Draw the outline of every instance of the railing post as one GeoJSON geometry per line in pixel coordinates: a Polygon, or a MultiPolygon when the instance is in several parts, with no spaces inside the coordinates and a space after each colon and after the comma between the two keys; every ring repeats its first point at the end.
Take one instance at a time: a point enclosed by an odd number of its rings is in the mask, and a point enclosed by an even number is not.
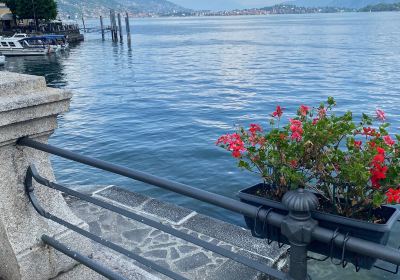
{"type": "Polygon", "coordinates": [[[283,220],[281,228],[282,234],[287,237],[291,245],[290,249],[289,270],[287,277],[288,280],[303,280],[308,279],[307,266],[307,254],[308,250],[307,247],[312,240],[312,231],[317,225],[317,221],[313,220],[311,216],[311,211],[315,210],[318,206],[318,198],[312,193],[301,189],[300,189],[286,193],[282,201],[283,203],[289,211],[289,215],[283,220]]]}

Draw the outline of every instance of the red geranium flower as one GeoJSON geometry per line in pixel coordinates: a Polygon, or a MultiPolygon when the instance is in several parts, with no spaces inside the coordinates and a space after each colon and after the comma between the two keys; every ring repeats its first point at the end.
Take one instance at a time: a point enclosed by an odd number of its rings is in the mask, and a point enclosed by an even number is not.
{"type": "Polygon", "coordinates": [[[283,109],[282,107],[278,105],[276,108],[276,110],[272,113],[273,117],[277,117],[279,118],[281,117],[283,113],[283,109]]]}
{"type": "Polygon", "coordinates": [[[302,135],[304,131],[303,132],[302,122],[298,120],[290,119],[290,124],[291,122],[290,129],[292,133],[291,138],[292,140],[301,141],[302,139],[302,135]]]}
{"type": "Polygon", "coordinates": [[[377,150],[378,154],[384,155],[385,154],[385,150],[383,148],[379,147],[377,147],[377,150]]]}
{"type": "Polygon", "coordinates": [[[387,199],[387,203],[392,204],[400,204],[400,189],[394,190],[396,189],[391,188],[387,191],[386,195],[387,199]]]}
{"type": "Polygon", "coordinates": [[[364,127],[363,129],[363,133],[361,134],[368,136],[375,136],[376,134],[376,130],[371,128],[372,127],[364,127]]]}
{"type": "Polygon", "coordinates": [[[362,141],[354,141],[354,146],[359,149],[360,149],[362,145],[362,141]]]}
{"type": "Polygon", "coordinates": [[[383,137],[385,143],[389,146],[393,146],[395,143],[395,141],[389,136],[391,135],[387,135],[383,137]]]}
{"type": "Polygon", "coordinates": [[[308,106],[302,105],[301,105],[299,110],[301,115],[304,116],[306,116],[308,113],[310,109],[308,106]]]}
{"type": "Polygon", "coordinates": [[[374,156],[372,163],[372,166],[370,170],[371,176],[371,182],[372,186],[376,189],[378,189],[381,187],[380,182],[380,180],[382,180],[386,178],[386,174],[388,169],[388,167],[384,165],[385,159],[385,151],[382,147],[377,147],[377,150],[378,154],[374,156]]]}
{"type": "Polygon", "coordinates": [[[242,140],[240,135],[236,133],[232,134],[229,134],[222,136],[217,140],[216,144],[222,144],[227,147],[228,150],[232,152],[233,157],[237,158],[241,157],[242,153],[246,151],[243,140],[242,140]]]}
{"type": "Polygon", "coordinates": [[[377,119],[382,120],[380,121],[384,121],[386,120],[385,113],[383,110],[377,109],[376,112],[377,119]]]}
{"type": "Polygon", "coordinates": [[[250,126],[249,131],[250,131],[252,135],[256,134],[256,132],[261,132],[262,130],[261,126],[257,124],[250,124],[250,126]]]}

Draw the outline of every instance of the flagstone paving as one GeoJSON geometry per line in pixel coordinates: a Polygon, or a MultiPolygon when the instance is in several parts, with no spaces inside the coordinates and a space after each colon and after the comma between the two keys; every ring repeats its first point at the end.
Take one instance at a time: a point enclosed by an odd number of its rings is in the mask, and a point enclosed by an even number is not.
{"type": "MultiPolygon", "coordinates": [[[[260,279],[269,279],[264,275],[243,265],[151,227],[74,198],[66,197],[68,203],[76,215],[88,223],[91,232],[124,247],[133,252],[189,279],[227,279],[231,280],[260,279]]],[[[203,215],[190,210],[157,200],[113,186],[103,188],[89,188],[85,191],[95,197],[127,209],[141,215],[172,227],[186,233],[243,255],[270,266],[282,268],[286,263],[287,247],[280,248],[273,244],[269,245],[265,240],[256,239],[252,237],[250,231],[203,215]]],[[[94,244],[94,250],[93,259],[105,264],[128,279],[170,279],[149,268],[98,245],[94,244]]],[[[68,274],[59,276],[58,280],[73,279],[73,273],[87,273],[87,279],[103,279],[99,275],[79,267],[68,274]]]]}

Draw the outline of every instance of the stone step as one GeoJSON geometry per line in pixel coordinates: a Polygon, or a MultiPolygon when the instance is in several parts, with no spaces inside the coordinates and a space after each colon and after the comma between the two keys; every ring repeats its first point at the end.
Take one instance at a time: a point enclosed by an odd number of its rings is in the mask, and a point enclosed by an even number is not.
{"type": "Polygon", "coordinates": [[[46,82],[44,77],[34,76],[22,74],[18,74],[9,72],[1,71],[0,74],[0,97],[4,97],[12,95],[22,95],[27,92],[40,90],[46,88],[46,82]]]}

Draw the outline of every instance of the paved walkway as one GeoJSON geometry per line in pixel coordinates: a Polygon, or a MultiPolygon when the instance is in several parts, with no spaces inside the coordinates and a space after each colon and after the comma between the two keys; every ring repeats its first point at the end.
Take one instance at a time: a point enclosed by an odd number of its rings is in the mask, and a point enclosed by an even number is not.
{"type": "MultiPolygon", "coordinates": [[[[189,279],[206,279],[210,280],[223,279],[235,280],[260,279],[267,279],[269,278],[252,269],[216,254],[150,227],[79,200],[67,197],[67,202],[78,216],[89,224],[91,232],[126,248],[189,279]]],[[[95,197],[125,208],[139,214],[173,227],[179,230],[246,256],[270,266],[281,268],[286,264],[286,258],[287,248],[278,248],[275,244],[268,245],[266,241],[253,238],[248,230],[199,214],[191,210],[159,201],[140,194],[130,192],[114,186],[102,188],[95,188],[87,190],[95,197]]],[[[170,279],[146,267],[98,245],[94,244],[94,251],[93,258],[105,264],[128,279],[170,279]]],[[[87,280],[94,279],[103,279],[99,275],[79,266],[74,271],[58,276],[57,280],[75,279],[74,275],[86,275],[87,280]]]]}

